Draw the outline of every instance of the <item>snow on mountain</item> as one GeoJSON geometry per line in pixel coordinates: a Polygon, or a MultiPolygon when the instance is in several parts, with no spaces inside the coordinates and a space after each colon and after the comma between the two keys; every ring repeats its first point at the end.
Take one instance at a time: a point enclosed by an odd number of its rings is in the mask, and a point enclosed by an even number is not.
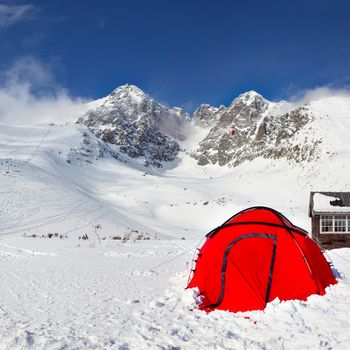
{"type": "Polygon", "coordinates": [[[214,164],[236,166],[245,161],[261,157],[273,159],[285,158],[295,162],[314,159],[318,156],[320,140],[312,132],[308,132],[307,126],[314,118],[313,113],[304,106],[293,109],[287,102],[274,103],[267,100],[254,91],[249,91],[233,100],[230,106],[217,109],[204,105],[197,109],[194,115],[194,124],[210,128],[206,136],[190,154],[197,160],[199,165],[214,164]]]}
{"type": "Polygon", "coordinates": [[[187,121],[188,123],[188,115],[179,108],[170,109],[158,103],[136,86],[127,84],[119,87],[113,91],[110,95],[103,99],[101,104],[87,112],[83,117],[79,119],[79,123],[84,123],[98,137],[102,140],[111,144],[118,145],[120,152],[124,153],[133,158],[144,157],[146,165],[150,165],[161,167],[163,161],[173,161],[176,157],[180,149],[177,140],[182,140],[184,137],[184,128],[187,121]]]}
{"type": "Polygon", "coordinates": [[[289,103],[285,102],[274,103],[267,100],[255,91],[249,91],[235,98],[229,107],[222,106],[218,108],[203,104],[194,113],[191,124],[187,114],[179,108],[170,109],[158,103],[140,89],[132,85],[124,85],[114,90],[110,95],[102,99],[89,103],[90,110],[83,117],[79,119],[79,123],[84,123],[98,138],[107,143],[117,145],[120,152],[125,154],[132,158],[143,159],[145,165],[150,165],[160,167],[164,166],[164,162],[170,162],[179,158],[180,144],[193,133],[194,129],[191,125],[209,129],[201,141],[191,149],[190,155],[198,161],[198,165],[213,164],[236,166],[247,160],[262,157],[275,159],[283,157],[289,160],[298,162],[306,159],[310,160],[317,157],[319,149],[317,136],[306,133],[303,141],[296,142],[296,136],[304,131],[305,127],[313,118],[312,114],[303,106],[294,109],[289,103]]]}
{"type": "Polygon", "coordinates": [[[107,143],[117,145],[119,151],[132,158],[142,159],[146,166],[150,165],[160,167],[179,158],[180,145],[198,128],[204,128],[203,138],[189,150],[189,154],[197,161],[198,165],[214,164],[236,166],[244,162],[260,157],[271,159],[284,158],[292,162],[311,161],[318,158],[322,150],[320,138],[309,125],[315,118],[315,113],[306,105],[297,106],[285,101],[273,102],[267,100],[255,91],[249,91],[239,96],[233,100],[229,107],[221,106],[217,108],[206,104],[202,105],[195,111],[191,123],[188,114],[179,108],[170,109],[158,103],[140,89],[132,85],[124,85],[114,90],[110,95],[102,99],[89,103],[90,110],[83,117],[79,119],[79,123],[84,123],[98,138],[107,143]]]}
{"type": "Polygon", "coordinates": [[[203,104],[197,108],[194,112],[192,120],[195,125],[206,126],[204,127],[212,126],[217,120],[217,118],[220,113],[217,112],[221,111],[220,112],[226,109],[222,104],[219,108],[216,108],[208,104],[203,104]]]}

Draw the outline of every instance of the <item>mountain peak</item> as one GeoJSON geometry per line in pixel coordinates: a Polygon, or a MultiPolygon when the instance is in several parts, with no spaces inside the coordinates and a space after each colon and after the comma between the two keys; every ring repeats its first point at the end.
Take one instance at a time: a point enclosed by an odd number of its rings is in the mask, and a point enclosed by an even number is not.
{"type": "Polygon", "coordinates": [[[242,100],[247,104],[251,104],[254,100],[259,99],[257,100],[262,100],[266,101],[266,100],[262,95],[257,92],[253,90],[251,90],[246,92],[242,94],[240,94],[237,98],[237,99],[242,100]]]}
{"type": "Polygon", "coordinates": [[[125,100],[128,104],[131,103],[139,103],[146,99],[151,99],[151,97],[138,87],[134,85],[130,84],[125,84],[120,86],[113,90],[111,94],[109,95],[109,99],[116,100],[120,103],[120,100],[125,100]]]}
{"type": "Polygon", "coordinates": [[[144,94],[146,94],[140,88],[135,85],[127,83],[127,84],[122,85],[113,90],[113,92],[111,93],[123,91],[127,91],[131,93],[144,94]]]}
{"type": "Polygon", "coordinates": [[[235,108],[238,106],[242,107],[243,106],[247,106],[244,108],[251,108],[255,110],[260,111],[266,110],[267,106],[269,105],[270,101],[266,100],[262,95],[253,90],[251,90],[241,94],[233,100],[229,108],[235,108]]]}
{"type": "Polygon", "coordinates": [[[91,132],[104,142],[118,146],[120,152],[126,154],[132,158],[144,157],[145,165],[152,165],[157,167],[161,167],[163,161],[173,161],[176,157],[180,149],[180,147],[177,141],[184,139],[184,126],[187,121],[187,114],[178,108],[170,109],[162,105],[157,102],[135,85],[129,84],[125,84],[117,88],[108,96],[103,101],[102,105],[88,111],[79,121],[87,126],[91,132]]]}

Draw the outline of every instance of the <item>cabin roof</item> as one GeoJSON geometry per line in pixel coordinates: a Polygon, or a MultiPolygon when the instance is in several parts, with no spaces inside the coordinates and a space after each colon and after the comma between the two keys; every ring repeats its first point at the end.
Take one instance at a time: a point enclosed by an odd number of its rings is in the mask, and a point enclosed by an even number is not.
{"type": "Polygon", "coordinates": [[[350,192],[334,192],[317,191],[313,192],[310,192],[309,211],[309,217],[319,214],[334,213],[350,213],[350,192]]]}

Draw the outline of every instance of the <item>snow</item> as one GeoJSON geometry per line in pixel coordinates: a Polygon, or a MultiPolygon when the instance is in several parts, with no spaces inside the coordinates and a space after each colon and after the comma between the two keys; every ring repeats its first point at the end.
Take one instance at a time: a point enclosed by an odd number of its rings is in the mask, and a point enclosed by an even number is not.
{"type": "MultiPolygon", "coordinates": [[[[222,311],[217,311],[207,314],[196,309],[192,291],[184,291],[187,275],[186,264],[197,242],[172,240],[113,243],[93,247],[71,240],[54,240],[47,239],[40,241],[18,237],[11,245],[0,243],[0,272],[3,280],[0,289],[0,319],[1,349],[26,349],[30,346],[36,349],[119,349],[168,349],[173,348],[190,349],[199,348],[236,349],[295,348],[312,349],[347,349],[349,341],[350,322],[348,318],[348,307],[350,300],[350,288],[349,279],[344,277],[338,284],[328,288],[326,296],[312,296],[306,301],[271,302],[264,311],[232,314],[222,311]],[[40,243],[41,254],[35,254],[40,243]]],[[[350,249],[342,249],[330,254],[338,272],[350,277],[350,249]]]]}
{"type": "Polygon", "coordinates": [[[143,167],[138,160],[121,156],[118,161],[104,148],[101,156],[81,154],[85,132],[92,145],[99,147],[98,140],[81,125],[42,125],[16,127],[1,124],[0,132],[0,349],[254,349],[349,349],[350,320],[348,316],[350,301],[350,249],[346,248],[327,252],[333,263],[339,283],[328,288],[325,296],[312,296],[306,301],[271,302],[265,310],[236,314],[220,311],[207,314],[196,309],[193,291],[185,289],[193,255],[206,233],[243,208],[258,205],[265,205],[279,210],[295,224],[309,230],[308,203],[310,190],[349,190],[349,149],[347,140],[349,101],[326,98],[309,104],[316,117],[312,124],[315,134],[324,138],[324,149],[319,159],[312,163],[292,164],[286,160],[256,158],[235,168],[221,167],[217,165],[201,167],[187,154],[208,131],[204,128],[194,126],[190,136],[180,144],[184,150],[179,159],[159,169],[143,167]]]}
{"type": "Polygon", "coordinates": [[[253,90],[251,90],[242,94],[237,97],[237,100],[244,100],[247,106],[251,106],[257,99],[262,101],[266,103],[267,103],[271,102],[269,101],[264,98],[260,94],[253,90]]]}
{"type": "Polygon", "coordinates": [[[331,203],[332,201],[336,201],[339,199],[337,198],[319,193],[315,193],[313,197],[314,203],[314,210],[317,212],[346,212],[350,210],[350,207],[341,206],[343,207],[341,207],[332,205],[331,203]]]}

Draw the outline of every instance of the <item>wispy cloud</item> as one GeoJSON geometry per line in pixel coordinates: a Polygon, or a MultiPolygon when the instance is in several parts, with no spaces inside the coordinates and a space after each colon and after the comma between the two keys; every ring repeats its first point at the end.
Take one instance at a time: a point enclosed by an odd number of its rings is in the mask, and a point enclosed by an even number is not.
{"type": "Polygon", "coordinates": [[[4,71],[0,73],[0,77],[2,77],[6,85],[11,85],[28,84],[34,87],[48,86],[54,84],[54,78],[51,72],[49,65],[46,65],[41,62],[33,57],[22,57],[14,62],[10,67],[4,71]]]}
{"type": "Polygon", "coordinates": [[[68,92],[57,83],[49,66],[34,58],[30,57],[26,57],[17,61],[6,70],[0,73],[0,122],[14,125],[23,124],[30,124],[46,122],[62,123],[76,121],[87,108],[85,103],[87,100],[79,98],[74,98],[70,97],[68,92]]]}
{"type": "Polygon", "coordinates": [[[310,89],[301,90],[291,96],[288,100],[293,103],[301,105],[305,104],[325,98],[332,97],[350,97],[350,88],[346,86],[340,88],[329,86],[322,86],[310,89]]]}
{"type": "Polygon", "coordinates": [[[0,28],[5,28],[15,24],[26,19],[33,18],[38,12],[38,8],[31,4],[22,5],[18,5],[0,4],[0,28]]]}

